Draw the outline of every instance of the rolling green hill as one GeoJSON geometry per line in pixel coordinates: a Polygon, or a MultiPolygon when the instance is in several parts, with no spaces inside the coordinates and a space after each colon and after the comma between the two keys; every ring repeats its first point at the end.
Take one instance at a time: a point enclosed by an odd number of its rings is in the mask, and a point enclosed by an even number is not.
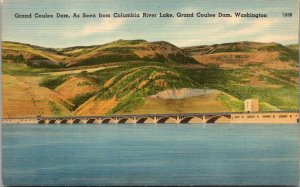
{"type": "Polygon", "coordinates": [[[297,45],[284,46],[279,44],[271,43],[240,42],[207,46],[199,46],[181,49],[167,42],[149,42],[142,40],[119,40],[103,45],[83,46],[59,49],[50,49],[26,44],[3,42],[3,62],[2,67],[3,79],[2,83],[5,90],[2,95],[3,103],[3,115],[19,117],[26,115],[32,116],[41,115],[100,115],[132,113],[162,113],[243,111],[243,100],[251,98],[256,98],[260,100],[260,107],[262,111],[279,110],[298,110],[298,57],[297,45]],[[161,98],[161,96],[166,93],[174,95],[161,98]],[[188,93],[202,93],[190,96],[188,93]]]}

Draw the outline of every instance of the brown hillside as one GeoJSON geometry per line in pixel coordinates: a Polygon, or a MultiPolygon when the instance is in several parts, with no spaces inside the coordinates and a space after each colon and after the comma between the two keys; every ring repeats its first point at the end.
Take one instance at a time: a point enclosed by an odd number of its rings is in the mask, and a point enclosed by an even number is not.
{"type": "Polygon", "coordinates": [[[75,48],[71,50],[69,48],[66,53],[73,55],[64,62],[69,66],[83,65],[103,63],[110,62],[135,61],[151,61],[166,62],[189,63],[195,63],[194,59],[189,57],[179,48],[167,42],[149,42],[142,40],[120,40],[103,45],[97,46],[81,49],[75,48]]]}
{"type": "Polygon", "coordinates": [[[86,78],[80,77],[73,77],[69,79],[62,84],[58,86],[55,90],[55,92],[65,99],[69,100],[72,99],[81,94],[89,93],[95,91],[97,88],[94,82],[86,78]]]}
{"type": "Polygon", "coordinates": [[[298,52],[299,51],[295,50],[296,46],[292,46],[288,47],[280,44],[274,43],[243,42],[238,42],[234,43],[230,43],[210,45],[199,46],[184,48],[184,51],[189,55],[194,58],[199,62],[206,65],[213,65],[218,66],[222,68],[239,68],[241,67],[258,65],[266,68],[277,69],[297,69],[298,63],[298,52]]]}
{"type": "Polygon", "coordinates": [[[48,116],[71,115],[70,111],[65,107],[73,105],[68,101],[64,99],[58,94],[48,89],[43,87],[39,87],[38,82],[40,81],[38,77],[19,77],[7,75],[2,75],[2,97],[3,117],[35,117],[38,115],[48,116]]]}

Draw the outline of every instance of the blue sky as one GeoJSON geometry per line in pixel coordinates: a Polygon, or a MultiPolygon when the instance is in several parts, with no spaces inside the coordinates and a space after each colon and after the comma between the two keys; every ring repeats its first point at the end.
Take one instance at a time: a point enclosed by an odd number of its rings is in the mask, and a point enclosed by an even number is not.
{"type": "Polygon", "coordinates": [[[167,41],[181,47],[199,45],[241,41],[274,42],[285,44],[291,44],[298,43],[298,30],[299,26],[298,11],[298,4],[297,0],[97,0],[84,1],[82,0],[17,0],[5,0],[2,4],[2,39],[6,41],[14,41],[27,43],[49,47],[64,47],[82,45],[102,44],[120,39],[144,39],[150,41],[167,41]],[[80,14],[85,13],[128,13],[133,12],[140,13],[144,12],[151,13],[168,12],[175,15],[179,12],[184,13],[198,12],[205,13],[209,12],[218,14],[219,12],[235,14],[235,12],[248,13],[264,13],[268,14],[268,18],[257,19],[253,18],[207,18],[126,18],[64,19],[55,18],[53,19],[18,19],[14,17],[15,13],[23,14],[36,13],[46,13],[51,14],[62,13],[66,13],[71,15],[76,12],[80,14]],[[294,15],[290,18],[283,17],[281,12],[290,12],[294,15]]]}

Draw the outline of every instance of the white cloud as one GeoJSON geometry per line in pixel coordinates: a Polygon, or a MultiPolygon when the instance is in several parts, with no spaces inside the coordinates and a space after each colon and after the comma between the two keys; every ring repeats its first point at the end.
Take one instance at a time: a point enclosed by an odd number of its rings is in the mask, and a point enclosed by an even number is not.
{"type": "Polygon", "coordinates": [[[229,19],[219,18],[209,24],[205,30],[198,28],[195,30],[189,31],[185,34],[189,38],[183,38],[172,41],[179,46],[188,46],[202,44],[215,43],[218,41],[226,41],[230,38],[233,41],[237,41],[246,40],[258,34],[263,37],[256,38],[258,39],[254,41],[269,42],[281,42],[293,40],[297,38],[297,36],[286,36],[284,37],[276,35],[272,35],[268,36],[271,30],[280,23],[279,19],[271,18],[263,20],[264,19],[255,20],[244,18],[231,18],[229,19]],[[233,25],[234,29],[230,29],[233,25]]]}
{"type": "Polygon", "coordinates": [[[248,23],[248,26],[244,27],[245,28],[238,29],[232,32],[227,33],[230,35],[247,35],[259,33],[267,30],[273,26],[279,23],[279,20],[277,19],[268,19],[264,20],[260,19],[248,23]]]}
{"type": "Polygon", "coordinates": [[[187,47],[199,44],[201,41],[202,40],[196,39],[184,39],[180,40],[174,40],[170,42],[176,45],[176,46],[183,47],[187,47]]]}
{"type": "Polygon", "coordinates": [[[85,36],[94,35],[92,34],[106,33],[114,31],[121,27],[121,26],[125,24],[126,20],[127,19],[109,18],[105,18],[103,21],[95,23],[91,23],[84,26],[80,31],[76,32],[67,32],[66,35],[68,37],[85,36]]]}
{"type": "Polygon", "coordinates": [[[273,42],[282,43],[293,42],[297,43],[298,40],[298,36],[296,35],[266,35],[258,37],[254,40],[260,42],[273,42]]]}
{"type": "Polygon", "coordinates": [[[108,32],[112,31],[116,29],[122,25],[123,25],[125,21],[124,20],[126,19],[119,19],[113,18],[115,19],[106,19],[99,24],[94,24],[86,25],[81,32],[83,36],[84,35],[89,35],[97,33],[101,33],[108,32]]]}
{"type": "MultiPolygon", "coordinates": [[[[250,37],[256,34],[267,33],[271,30],[273,26],[276,26],[279,22],[279,20],[274,18],[275,19],[271,19],[261,20],[261,19],[253,21],[248,21],[246,26],[241,26],[241,24],[234,25],[236,29],[232,31],[228,31],[226,25],[224,24],[223,30],[219,31],[216,33],[210,35],[203,38],[202,42],[213,41],[213,40],[217,41],[221,41],[227,38],[232,38],[233,41],[239,41],[243,38],[246,37],[250,37]]],[[[236,21],[237,24],[240,21],[236,21]]]]}

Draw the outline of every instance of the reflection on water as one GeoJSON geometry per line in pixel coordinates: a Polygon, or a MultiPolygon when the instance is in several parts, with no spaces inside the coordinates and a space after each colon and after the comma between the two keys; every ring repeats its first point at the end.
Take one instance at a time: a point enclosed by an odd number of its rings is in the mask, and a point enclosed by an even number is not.
{"type": "Polygon", "coordinates": [[[9,185],[205,185],[297,185],[299,169],[298,165],[299,145],[299,126],[293,125],[94,125],[3,125],[3,168],[4,184],[9,185]]]}

